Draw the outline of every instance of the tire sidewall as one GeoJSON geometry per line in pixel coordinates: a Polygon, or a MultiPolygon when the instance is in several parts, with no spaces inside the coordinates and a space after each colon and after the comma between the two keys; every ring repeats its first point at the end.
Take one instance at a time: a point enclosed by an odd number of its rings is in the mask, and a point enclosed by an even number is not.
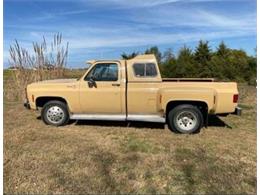
{"type": "Polygon", "coordinates": [[[170,127],[172,131],[173,130],[176,131],[180,133],[189,134],[196,132],[198,132],[201,128],[203,124],[203,117],[200,110],[196,107],[191,105],[180,105],[178,106],[177,106],[169,112],[169,119],[168,117],[170,127]],[[197,122],[195,126],[190,130],[184,130],[179,127],[176,123],[176,118],[181,112],[185,112],[184,111],[190,112],[194,114],[197,120],[197,122]]]}
{"type": "Polygon", "coordinates": [[[55,101],[51,101],[47,103],[46,103],[43,108],[41,114],[41,116],[45,124],[56,126],[60,126],[64,125],[68,122],[69,118],[69,115],[68,110],[66,104],[62,103],[64,102],[55,101]],[[62,109],[64,113],[64,117],[63,120],[62,120],[58,123],[52,123],[47,117],[47,112],[49,108],[54,107],[52,106],[57,106],[61,109],[62,109]]]}

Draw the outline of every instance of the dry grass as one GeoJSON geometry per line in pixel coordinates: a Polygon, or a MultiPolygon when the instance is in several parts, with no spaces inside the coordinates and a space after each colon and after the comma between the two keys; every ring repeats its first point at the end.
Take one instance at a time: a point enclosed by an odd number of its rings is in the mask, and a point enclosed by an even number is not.
{"type": "Polygon", "coordinates": [[[25,110],[19,102],[4,101],[4,192],[8,194],[19,193],[58,193],[62,194],[105,193],[165,193],[188,194],[200,193],[205,194],[251,194],[256,193],[256,91],[254,87],[241,86],[240,91],[242,96],[241,103],[244,109],[243,117],[231,116],[221,118],[222,122],[216,118],[211,119],[210,127],[202,130],[199,134],[189,135],[174,134],[165,127],[159,124],[147,123],[131,123],[129,128],[125,123],[105,122],[75,122],[63,127],[45,126],[42,121],[37,119],[40,113],[25,110]]]}
{"type": "Polygon", "coordinates": [[[16,40],[14,44],[10,46],[9,53],[10,54],[9,65],[16,70],[10,71],[5,71],[5,74],[9,74],[12,81],[6,84],[10,84],[5,91],[5,94],[7,98],[22,100],[24,99],[24,90],[26,86],[30,83],[39,81],[64,77],[64,71],[67,63],[68,49],[68,42],[65,47],[62,43],[62,34],[58,33],[53,36],[53,40],[48,45],[44,37],[43,38],[42,42],[33,42],[32,44],[33,52],[29,52],[29,50],[22,47],[16,40]]]}

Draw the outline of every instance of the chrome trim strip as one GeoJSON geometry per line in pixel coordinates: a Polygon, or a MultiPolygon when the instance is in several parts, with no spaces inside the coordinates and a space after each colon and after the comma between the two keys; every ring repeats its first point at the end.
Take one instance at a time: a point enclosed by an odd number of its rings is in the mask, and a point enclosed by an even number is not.
{"type": "Polygon", "coordinates": [[[152,122],[164,123],[166,122],[165,118],[158,115],[131,115],[131,114],[127,116],[127,120],[130,121],[137,121],[152,122]]]}
{"type": "Polygon", "coordinates": [[[109,114],[111,115],[97,114],[72,114],[71,116],[70,114],[70,119],[75,120],[102,120],[119,121],[125,121],[126,119],[126,115],[117,115],[109,114]]]}
{"type": "Polygon", "coordinates": [[[153,122],[164,123],[166,122],[165,118],[158,115],[128,115],[126,118],[126,115],[122,114],[122,115],[104,114],[74,114],[70,115],[70,117],[71,120],[99,120],[118,121],[136,121],[153,122]]]}

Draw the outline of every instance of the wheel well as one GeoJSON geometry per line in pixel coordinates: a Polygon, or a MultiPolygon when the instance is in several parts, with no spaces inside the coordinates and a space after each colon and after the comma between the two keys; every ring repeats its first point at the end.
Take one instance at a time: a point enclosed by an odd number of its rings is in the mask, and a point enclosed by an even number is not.
{"type": "Polygon", "coordinates": [[[44,96],[46,97],[38,97],[36,100],[36,107],[43,107],[47,102],[52,101],[54,100],[63,102],[63,103],[67,104],[66,100],[64,98],[58,97],[48,97],[44,96]]]}
{"type": "Polygon", "coordinates": [[[189,104],[197,107],[201,112],[204,118],[204,122],[207,126],[208,109],[208,106],[206,102],[200,101],[172,101],[168,102],[168,103],[166,107],[166,120],[168,120],[168,117],[167,117],[170,110],[171,110],[175,107],[179,105],[185,104],[189,104]]]}

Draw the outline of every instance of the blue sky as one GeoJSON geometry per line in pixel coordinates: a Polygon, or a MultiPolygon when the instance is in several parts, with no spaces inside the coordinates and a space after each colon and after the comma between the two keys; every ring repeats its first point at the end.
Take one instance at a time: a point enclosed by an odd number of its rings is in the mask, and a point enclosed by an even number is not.
{"type": "Polygon", "coordinates": [[[209,41],[212,49],[215,49],[222,40],[226,42],[228,46],[232,48],[243,49],[251,55],[255,55],[254,49],[256,48],[256,0],[55,0],[4,0],[4,67],[8,66],[8,60],[9,56],[8,51],[10,44],[13,44],[15,39],[19,41],[23,47],[30,49],[33,41],[41,41],[43,34],[49,42],[52,38],[53,34],[59,32],[63,33],[64,41],[69,41],[69,54],[68,67],[84,67],[85,60],[94,59],[105,59],[120,58],[120,54],[135,51],[141,52],[153,45],[156,45],[163,51],[171,47],[176,54],[181,46],[185,45],[194,49],[197,43],[200,39],[209,41]]]}

